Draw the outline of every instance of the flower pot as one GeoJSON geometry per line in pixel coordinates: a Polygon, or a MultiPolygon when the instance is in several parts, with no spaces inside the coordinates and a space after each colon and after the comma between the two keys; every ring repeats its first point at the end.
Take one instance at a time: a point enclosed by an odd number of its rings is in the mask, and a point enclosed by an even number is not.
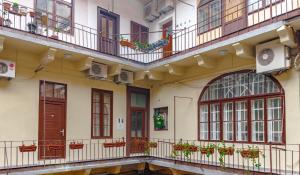
{"type": "Polygon", "coordinates": [[[201,148],[200,150],[201,154],[205,155],[208,154],[213,154],[214,152],[214,148],[201,148]]]}
{"type": "Polygon", "coordinates": [[[22,7],[24,6],[20,7],[20,13],[22,16],[26,16],[27,14],[27,7],[22,7]]]}
{"type": "Polygon", "coordinates": [[[157,148],[157,143],[155,142],[150,142],[149,145],[150,148],[157,148]]]}
{"type": "Polygon", "coordinates": [[[233,147],[229,147],[227,148],[219,148],[218,151],[220,154],[229,155],[233,155],[234,153],[234,148],[233,147]]]}
{"type": "Polygon", "coordinates": [[[108,148],[115,147],[117,145],[114,143],[103,143],[104,147],[104,148],[108,148]]]}
{"type": "Polygon", "coordinates": [[[132,49],[135,49],[136,48],[135,45],[127,40],[121,40],[120,43],[120,45],[124,47],[128,47],[132,49]]]}
{"type": "Polygon", "coordinates": [[[11,4],[7,2],[4,2],[3,5],[4,10],[6,11],[10,11],[11,7],[11,4]]]}
{"type": "Polygon", "coordinates": [[[59,39],[57,35],[52,35],[50,38],[57,40],[59,39]]]}
{"type": "Polygon", "coordinates": [[[48,25],[48,16],[44,15],[42,16],[41,17],[41,21],[42,25],[48,25]]]}
{"type": "Polygon", "coordinates": [[[174,145],[173,147],[174,151],[182,151],[184,149],[183,145],[174,145]]]}
{"type": "Polygon", "coordinates": [[[122,141],[123,142],[116,142],[115,145],[117,147],[123,147],[127,144],[126,143],[122,141]]]}
{"type": "Polygon", "coordinates": [[[69,147],[71,150],[78,149],[83,149],[84,145],[83,143],[76,143],[72,142],[74,143],[70,143],[69,147]]]}
{"type": "Polygon", "coordinates": [[[37,26],[34,24],[32,23],[28,23],[30,24],[27,24],[29,32],[32,33],[36,33],[37,26]]]}
{"type": "Polygon", "coordinates": [[[240,152],[241,156],[244,158],[258,158],[259,156],[259,150],[243,150],[241,151],[240,152]]]}
{"type": "Polygon", "coordinates": [[[37,148],[37,146],[36,145],[32,145],[28,146],[22,145],[23,146],[19,146],[19,151],[23,153],[24,152],[35,152],[37,148]]]}
{"type": "Polygon", "coordinates": [[[198,151],[198,147],[193,145],[192,145],[188,147],[188,150],[192,152],[197,152],[198,151]]]}
{"type": "Polygon", "coordinates": [[[34,11],[30,11],[29,14],[31,18],[34,18],[36,13],[34,11]]]}

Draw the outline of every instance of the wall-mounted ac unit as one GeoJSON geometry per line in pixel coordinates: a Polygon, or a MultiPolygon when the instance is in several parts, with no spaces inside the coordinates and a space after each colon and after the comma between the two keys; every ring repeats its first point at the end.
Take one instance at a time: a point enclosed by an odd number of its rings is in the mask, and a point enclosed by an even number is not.
{"type": "Polygon", "coordinates": [[[101,80],[103,79],[107,79],[107,75],[108,69],[107,65],[102,64],[94,62],[93,62],[90,69],[87,70],[87,74],[88,78],[101,80]]]}
{"type": "Polygon", "coordinates": [[[164,14],[169,12],[173,10],[174,8],[174,1],[172,0],[158,0],[158,6],[157,4],[158,8],[158,12],[161,14],[164,14]]]}
{"type": "Polygon", "coordinates": [[[0,60],[0,77],[13,78],[15,78],[16,70],[16,66],[15,62],[3,60],[0,60]]]}
{"type": "Polygon", "coordinates": [[[114,82],[118,84],[133,84],[133,72],[132,72],[125,70],[121,70],[121,73],[117,75],[114,76],[114,82]]]}
{"type": "Polygon", "coordinates": [[[274,40],[269,42],[257,45],[256,48],[256,69],[257,73],[270,73],[276,71],[284,70],[289,68],[291,63],[290,58],[290,49],[286,46],[282,44],[281,44],[279,40],[274,40]]]}
{"type": "Polygon", "coordinates": [[[144,17],[146,21],[151,22],[158,18],[160,15],[157,11],[157,0],[153,0],[151,1],[144,6],[144,17]]]}

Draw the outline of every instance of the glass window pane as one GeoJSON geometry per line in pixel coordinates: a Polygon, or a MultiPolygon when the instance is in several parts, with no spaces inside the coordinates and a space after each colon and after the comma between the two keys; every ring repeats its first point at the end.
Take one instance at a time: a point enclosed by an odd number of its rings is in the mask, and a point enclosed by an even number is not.
{"type": "Polygon", "coordinates": [[[278,98],[274,98],[268,99],[267,105],[268,109],[268,141],[271,142],[282,142],[282,133],[283,129],[282,120],[282,108],[281,99],[279,96],[278,98]]]}
{"type": "Polygon", "coordinates": [[[219,105],[217,104],[214,104],[210,105],[210,140],[219,140],[220,138],[220,112],[219,105]]]}
{"type": "Polygon", "coordinates": [[[264,131],[264,101],[263,99],[260,99],[256,100],[252,100],[251,103],[251,113],[252,137],[252,141],[257,142],[263,142],[265,141],[264,136],[265,132],[264,131]]]}
{"type": "Polygon", "coordinates": [[[198,29],[200,33],[204,32],[208,30],[209,18],[208,6],[204,6],[204,7],[199,8],[198,15],[198,29]]]}
{"type": "Polygon", "coordinates": [[[224,103],[223,108],[223,139],[226,141],[233,141],[234,138],[233,125],[234,127],[233,122],[233,103],[231,102],[229,103],[224,103]]]}
{"type": "Polygon", "coordinates": [[[248,0],[248,13],[255,11],[263,7],[263,0],[248,0]]]}
{"type": "Polygon", "coordinates": [[[210,6],[210,27],[213,28],[217,27],[217,26],[221,25],[221,2],[220,0],[216,0],[212,2],[210,6]]]}
{"type": "Polygon", "coordinates": [[[208,105],[201,105],[200,108],[200,121],[199,119],[200,123],[200,139],[203,140],[208,140],[208,105]]]}
{"type": "Polygon", "coordinates": [[[236,140],[239,141],[248,141],[248,129],[247,106],[247,102],[243,101],[239,102],[236,102],[236,107],[235,111],[236,115],[236,140]]]}
{"type": "Polygon", "coordinates": [[[133,93],[131,95],[131,106],[133,107],[137,107],[146,108],[146,95],[143,94],[133,93]]]}

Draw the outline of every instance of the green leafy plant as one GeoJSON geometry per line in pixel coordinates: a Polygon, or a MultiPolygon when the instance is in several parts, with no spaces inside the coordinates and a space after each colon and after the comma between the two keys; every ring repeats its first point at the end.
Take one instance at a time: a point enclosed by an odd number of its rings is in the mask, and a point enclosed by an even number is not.
{"type": "Polygon", "coordinates": [[[12,5],[12,8],[14,12],[19,12],[19,4],[16,2],[15,1],[12,5]]]}
{"type": "Polygon", "coordinates": [[[219,159],[220,165],[221,167],[225,168],[225,156],[227,155],[229,156],[234,154],[234,145],[230,146],[231,147],[226,147],[225,143],[223,142],[221,143],[217,145],[216,144],[217,151],[218,149],[219,156],[218,161],[219,159]]]}
{"type": "Polygon", "coordinates": [[[201,146],[200,148],[200,151],[202,155],[206,155],[207,159],[208,158],[213,154],[216,147],[216,145],[211,143],[205,146],[201,146]]]}
{"type": "Polygon", "coordinates": [[[186,159],[190,159],[191,154],[198,151],[199,150],[198,146],[196,146],[193,142],[192,144],[188,143],[183,143],[181,139],[178,143],[173,146],[173,150],[171,156],[174,158],[178,156],[180,151],[186,159]]]}
{"type": "Polygon", "coordinates": [[[165,120],[163,115],[159,113],[158,113],[154,115],[154,127],[157,129],[164,129],[165,127],[165,120]]]}
{"type": "Polygon", "coordinates": [[[248,149],[241,149],[237,150],[237,153],[240,153],[241,156],[246,159],[250,159],[253,164],[256,168],[260,168],[261,166],[261,164],[258,159],[260,155],[264,158],[265,156],[262,151],[259,150],[258,146],[248,146],[248,149]]]}
{"type": "Polygon", "coordinates": [[[155,142],[148,142],[144,144],[144,153],[149,156],[150,154],[150,149],[153,148],[157,148],[157,143],[155,142]]]}

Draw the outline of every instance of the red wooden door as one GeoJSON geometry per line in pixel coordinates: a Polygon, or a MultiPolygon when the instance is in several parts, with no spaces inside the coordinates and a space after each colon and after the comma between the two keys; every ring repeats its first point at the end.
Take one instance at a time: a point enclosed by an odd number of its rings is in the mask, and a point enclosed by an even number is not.
{"type": "Polygon", "coordinates": [[[145,134],[145,110],[141,109],[133,109],[132,108],[130,118],[131,116],[131,121],[130,126],[131,130],[130,134],[131,138],[130,137],[131,143],[130,152],[133,153],[145,152],[144,151],[146,141],[145,134]]]}
{"type": "Polygon", "coordinates": [[[39,147],[39,159],[48,159],[63,158],[65,157],[66,129],[66,89],[65,85],[46,82],[41,82],[41,91],[39,113],[39,139],[38,143],[39,147]],[[46,85],[46,88],[43,87],[46,85]]]}
{"type": "Polygon", "coordinates": [[[98,29],[100,34],[99,43],[99,49],[101,52],[113,55],[116,55],[117,53],[117,29],[117,23],[116,18],[110,15],[109,13],[99,12],[99,25],[98,29]]]}
{"type": "Polygon", "coordinates": [[[167,39],[167,37],[169,41],[168,46],[167,44],[164,48],[163,46],[163,57],[167,57],[172,55],[172,44],[173,46],[172,41],[172,21],[169,22],[163,25],[163,39],[167,39]]]}
{"type": "Polygon", "coordinates": [[[227,35],[243,29],[245,28],[247,24],[246,11],[247,11],[245,7],[246,5],[246,1],[242,0],[224,0],[223,3],[224,10],[224,14],[223,23],[224,23],[223,28],[223,35],[227,35]]]}

